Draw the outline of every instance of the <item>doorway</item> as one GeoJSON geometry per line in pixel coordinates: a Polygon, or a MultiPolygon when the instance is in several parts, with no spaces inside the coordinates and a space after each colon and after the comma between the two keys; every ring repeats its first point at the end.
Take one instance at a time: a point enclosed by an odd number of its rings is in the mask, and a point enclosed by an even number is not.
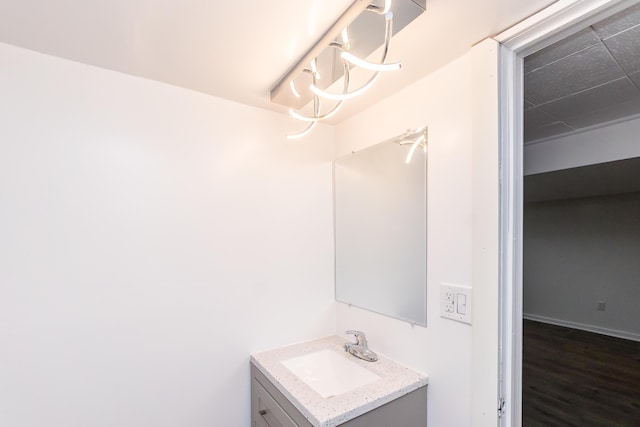
{"type": "MultiPolygon", "coordinates": [[[[637,1],[601,1],[565,2],[561,1],[543,12],[495,38],[501,43],[501,183],[501,236],[500,319],[501,331],[500,390],[501,426],[523,426],[522,409],[523,265],[524,174],[528,164],[524,163],[524,151],[528,150],[555,165],[556,169],[549,169],[543,172],[561,169],[557,163],[565,162],[564,169],[591,164],[597,147],[594,142],[581,145],[577,155],[570,150],[546,151],[551,144],[540,143],[536,149],[527,149],[523,144],[525,134],[535,134],[534,140],[543,141],[564,134],[569,139],[584,131],[573,119],[588,116],[584,111],[572,117],[568,114],[573,100],[573,108],[585,107],[585,101],[575,102],[574,93],[587,93],[588,89],[603,88],[610,79],[590,87],[573,87],[569,85],[553,88],[542,83],[540,97],[525,105],[523,78],[536,64],[526,64],[525,58],[541,59],[536,53],[568,37],[576,50],[571,53],[582,52],[607,37],[598,37],[593,45],[581,45],[589,36],[590,27],[638,3],[637,1]],[[538,117],[538,125],[532,133],[531,125],[536,120],[523,121],[524,111],[538,107],[555,100],[557,94],[564,101],[554,106],[556,110],[540,108],[541,112],[553,117],[538,117]],[[566,116],[558,121],[554,113],[566,116]]],[[[640,156],[640,144],[635,143],[624,146],[613,146],[606,150],[608,158],[599,162],[613,161],[640,156]]],[[[555,53],[548,50],[546,54],[561,54],[548,62],[560,69],[565,46],[555,45],[555,53]]],[[[580,69],[574,66],[570,71],[579,83],[594,74],[580,74],[580,69]]],[[[593,124],[584,124],[583,128],[591,128],[593,124]]],[[[628,95],[623,89],[622,95],[628,95]]]]}
{"type": "Polygon", "coordinates": [[[522,413],[524,426],[634,426],[640,419],[640,313],[637,309],[640,298],[640,284],[636,281],[640,274],[640,190],[640,158],[629,159],[526,176],[524,180],[523,301],[523,336],[522,413]]]}

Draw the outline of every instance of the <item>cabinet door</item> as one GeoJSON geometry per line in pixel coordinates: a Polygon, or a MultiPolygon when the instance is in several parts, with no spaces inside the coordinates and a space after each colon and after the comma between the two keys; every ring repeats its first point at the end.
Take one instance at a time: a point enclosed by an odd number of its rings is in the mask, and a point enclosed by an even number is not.
{"type": "Polygon", "coordinates": [[[253,384],[257,404],[256,409],[257,413],[254,414],[254,427],[299,427],[263,387],[254,379],[253,384]]]}

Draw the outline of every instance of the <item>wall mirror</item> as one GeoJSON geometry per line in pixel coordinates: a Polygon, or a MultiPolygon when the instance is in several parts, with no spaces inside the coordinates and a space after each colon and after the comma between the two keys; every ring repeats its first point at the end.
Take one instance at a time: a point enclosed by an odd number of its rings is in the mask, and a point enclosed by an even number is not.
{"type": "Polygon", "coordinates": [[[413,323],[426,326],[427,220],[427,128],[423,127],[336,160],[334,166],[335,252],[336,300],[413,323]]]}

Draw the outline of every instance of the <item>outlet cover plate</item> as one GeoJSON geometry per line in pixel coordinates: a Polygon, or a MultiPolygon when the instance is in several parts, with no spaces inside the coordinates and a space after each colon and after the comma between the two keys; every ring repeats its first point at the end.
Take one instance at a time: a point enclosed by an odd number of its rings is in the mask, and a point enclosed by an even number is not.
{"type": "Polygon", "coordinates": [[[440,286],[440,316],[445,318],[469,324],[472,324],[472,287],[443,283],[440,286]]]}

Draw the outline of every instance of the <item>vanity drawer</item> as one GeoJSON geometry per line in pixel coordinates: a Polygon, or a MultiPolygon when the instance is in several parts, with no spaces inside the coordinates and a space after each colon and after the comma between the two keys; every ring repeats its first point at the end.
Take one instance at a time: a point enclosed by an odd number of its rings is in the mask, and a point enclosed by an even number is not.
{"type": "Polygon", "coordinates": [[[256,405],[253,409],[257,412],[253,414],[254,423],[254,427],[299,427],[264,388],[259,382],[254,381],[256,405]]]}

